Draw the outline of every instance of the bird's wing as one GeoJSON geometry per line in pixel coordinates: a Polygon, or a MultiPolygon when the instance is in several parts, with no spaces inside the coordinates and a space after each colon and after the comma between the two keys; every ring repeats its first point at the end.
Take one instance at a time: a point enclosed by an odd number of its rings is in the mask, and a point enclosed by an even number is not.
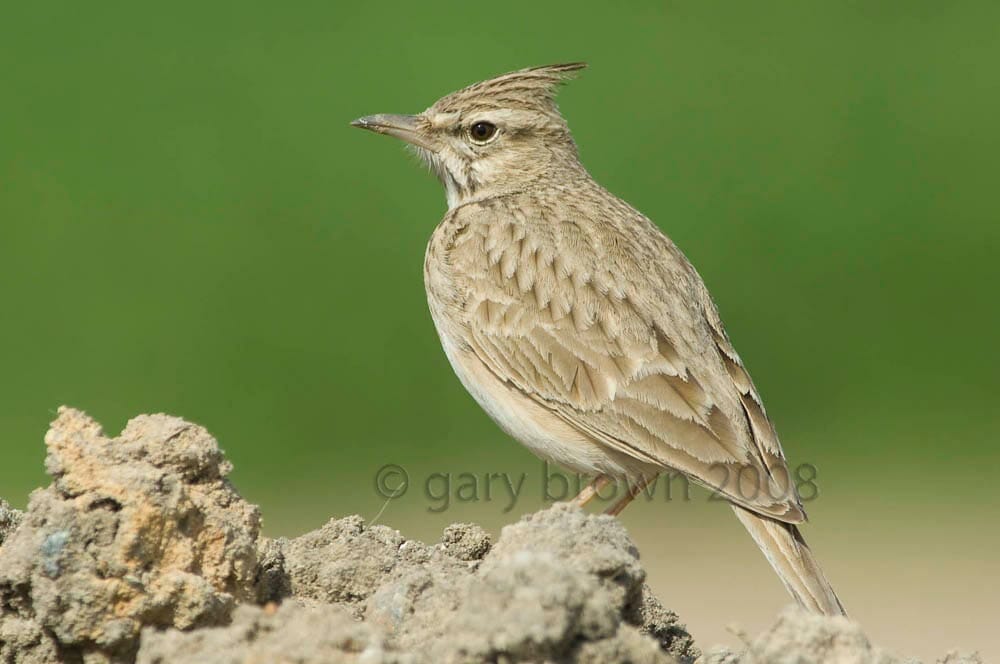
{"type": "Polygon", "coordinates": [[[449,243],[447,262],[458,284],[467,345],[491,373],[593,439],[635,459],[682,472],[751,510],[792,523],[805,519],[778,440],[751,379],[729,341],[715,307],[701,279],[677,248],[642,216],[631,210],[638,232],[591,231],[568,215],[564,220],[538,209],[531,217],[487,206],[469,211],[449,243]]]}

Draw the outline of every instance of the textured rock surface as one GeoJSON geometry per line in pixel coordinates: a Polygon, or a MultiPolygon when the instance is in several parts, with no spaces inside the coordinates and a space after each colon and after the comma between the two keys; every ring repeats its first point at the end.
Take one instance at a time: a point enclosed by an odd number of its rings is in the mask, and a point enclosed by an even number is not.
{"type": "Polygon", "coordinates": [[[240,498],[224,477],[231,470],[215,441],[204,429],[170,416],[142,416],[132,420],[117,439],[106,438],[98,424],[79,411],[62,407],[47,436],[46,468],[53,481],[49,487],[33,492],[21,524],[4,540],[0,553],[0,658],[12,659],[11,651],[51,650],[54,641],[66,659],[92,654],[127,661],[133,657],[142,625],[189,628],[226,623],[235,604],[253,597],[257,568],[258,510],[240,498]]]}
{"type": "Polygon", "coordinates": [[[671,662],[670,654],[692,661],[697,655],[693,642],[674,615],[662,608],[643,586],[645,577],[633,544],[616,518],[589,515],[562,503],[505,528],[495,545],[479,526],[458,523],[447,528],[438,544],[431,546],[408,540],[386,526],[367,527],[358,516],[335,520],[301,538],[264,543],[268,559],[282,561],[272,569],[270,585],[303,602],[339,605],[385,636],[385,645],[394,653],[413,653],[428,662],[529,661],[598,661],[612,653],[634,656],[634,661],[671,662]]]}
{"type": "Polygon", "coordinates": [[[226,627],[202,629],[192,632],[144,630],[137,660],[138,664],[198,664],[285,663],[356,662],[360,664],[408,664],[416,661],[412,656],[386,652],[383,640],[378,631],[354,619],[350,612],[335,606],[309,606],[290,600],[279,606],[240,606],[234,612],[232,624],[226,627]]]}
{"type": "MultiPolygon", "coordinates": [[[[295,540],[260,538],[258,509],[242,500],[225,478],[230,469],[214,439],[202,428],[166,415],[139,416],[112,440],[85,414],[63,407],[46,438],[51,486],[34,492],[23,515],[0,500],[0,664],[46,662],[253,663],[257,662],[403,664],[489,662],[669,663],[695,661],[700,656],[683,624],[650,593],[635,547],[618,520],[559,504],[505,527],[496,542],[477,525],[453,524],[433,546],[410,540],[387,526],[369,526],[358,516],[337,519],[295,540]]],[[[789,611],[741,653],[717,648],[699,660],[705,664],[740,664],[809,662],[895,664],[898,660],[872,646],[856,624],[789,611]]],[[[979,660],[951,655],[946,664],[971,664],[979,660]]]]}
{"type": "Polygon", "coordinates": [[[2,546],[4,541],[10,533],[14,531],[23,518],[23,514],[17,510],[15,510],[4,500],[0,498],[0,546],[2,546]]]}
{"type": "MultiPolygon", "coordinates": [[[[844,618],[829,618],[812,615],[790,606],[779,617],[770,629],[751,641],[743,652],[737,653],[720,647],[709,651],[699,664],[800,664],[808,662],[820,662],[826,664],[919,664],[911,660],[904,662],[871,644],[859,625],[844,618]]],[[[975,654],[962,655],[952,653],[937,661],[941,664],[982,664],[982,660],[975,654]]]]}

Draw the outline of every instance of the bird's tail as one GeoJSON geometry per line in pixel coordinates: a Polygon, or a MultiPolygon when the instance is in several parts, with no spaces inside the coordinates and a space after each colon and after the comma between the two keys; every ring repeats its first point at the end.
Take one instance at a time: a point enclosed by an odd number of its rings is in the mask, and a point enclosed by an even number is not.
{"type": "Polygon", "coordinates": [[[759,515],[737,505],[733,505],[734,510],[790,593],[801,606],[812,612],[825,615],[847,616],[844,608],[796,526],[759,515]]]}

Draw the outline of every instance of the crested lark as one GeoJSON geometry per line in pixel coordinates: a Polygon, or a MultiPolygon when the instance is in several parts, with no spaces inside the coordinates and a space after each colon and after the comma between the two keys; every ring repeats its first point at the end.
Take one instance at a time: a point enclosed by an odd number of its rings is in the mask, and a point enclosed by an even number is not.
{"type": "Polygon", "coordinates": [[[627,482],[627,495],[608,512],[617,514],[641,489],[665,471],[680,471],[726,498],[795,599],[813,612],[839,615],[845,612],[797,528],[806,519],[777,437],[751,379],[730,342],[716,308],[700,276],[677,247],[650,220],[596,183],[580,162],[572,136],[554,101],[558,85],[584,64],[565,64],[515,71],[449,94],[418,115],[375,115],[356,120],[353,125],[399,138],[413,145],[446,187],[448,210],[428,242],[424,271],[430,310],[446,354],[463,385],[501,427],[541,457],[597,478],[576,500],[584,505],[601,485],[613,480],[627,482]]]}

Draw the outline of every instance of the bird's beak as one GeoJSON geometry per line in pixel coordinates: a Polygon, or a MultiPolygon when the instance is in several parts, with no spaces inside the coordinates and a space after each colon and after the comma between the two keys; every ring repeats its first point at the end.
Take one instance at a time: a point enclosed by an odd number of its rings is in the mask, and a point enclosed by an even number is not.
{"type": "Polygon", "coordinates": [[[392,136],[432,152],[437,152],[437,150],[420,130],[420,116],[412,115],[378,114],[360,118],[351,122],[352,126],[392,136]]]}

